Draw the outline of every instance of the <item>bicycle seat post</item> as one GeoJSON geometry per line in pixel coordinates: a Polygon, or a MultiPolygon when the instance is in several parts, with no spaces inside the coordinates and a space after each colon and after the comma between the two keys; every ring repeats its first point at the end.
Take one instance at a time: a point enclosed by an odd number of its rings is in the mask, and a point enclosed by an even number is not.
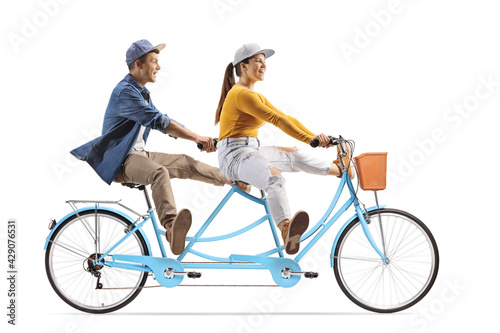
{"type": "Polygon", "coordinates": [[[150,210],[152,209],[152,205],[149,197],[148,192],[145,186],[143,185],[142,185],[138,187],[138,189],[143,191],[146,201],[148,208],[148,210],[150,210]]]}

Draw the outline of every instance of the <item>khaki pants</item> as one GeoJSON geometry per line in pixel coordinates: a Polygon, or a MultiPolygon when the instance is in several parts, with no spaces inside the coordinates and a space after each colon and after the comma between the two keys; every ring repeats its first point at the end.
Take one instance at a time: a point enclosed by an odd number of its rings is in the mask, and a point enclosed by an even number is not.
{"type": "Polygon", "coordinates": [[[152,195],[160,222],[164,226],[166,222],[172,219],[177,215],[177,211],[170,181],[171,178],[191,179],[219,186],[225,185],[226,179],[217,168],[196,160],[184,154],[170,154],[151,152],[132,151],[126,159],[120,172],[117,176],[114,181],[120,183],[135,183],[145,185],[151,185],[152,195]]]}

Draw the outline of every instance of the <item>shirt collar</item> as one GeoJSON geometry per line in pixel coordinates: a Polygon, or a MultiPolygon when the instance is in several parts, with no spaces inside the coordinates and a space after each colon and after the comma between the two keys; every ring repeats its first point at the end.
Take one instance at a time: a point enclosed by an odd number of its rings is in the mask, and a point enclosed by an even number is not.
{"type": "Polygon", "coordinates": [[[149,93],[149,91],[146,87],[142,87],[132,78],[130,74],[127,74],[124,79],[127,82],[131,84],[140,92],[142,92],[144,90],[149,93]]]}

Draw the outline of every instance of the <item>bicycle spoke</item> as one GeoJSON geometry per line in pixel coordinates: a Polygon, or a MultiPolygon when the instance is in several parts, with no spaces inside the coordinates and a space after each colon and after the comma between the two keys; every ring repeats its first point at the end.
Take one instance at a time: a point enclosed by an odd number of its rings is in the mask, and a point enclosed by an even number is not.
{"type": "Polygon", "coordinates": [[[377,260],[377,258],[373,258],[357,257],[341,256],[343,257],[339,257],[343,260],[349,260],[362,261],[377,262],[381,262],[380,256],[377,260]]]}
{"type": "Polygon", "coordinates": [[[51,242],[51,243],[58,246],[59,247],[63,248],[68,251],[79,256],[80,257],[84,258],[84,259],[88,257],[88,254],[82,250],[63,243],[59,241],[56,242],[52,241],[51,242]],[[78,251],[82,252],[80,253],[76,252],[78,251]]]}

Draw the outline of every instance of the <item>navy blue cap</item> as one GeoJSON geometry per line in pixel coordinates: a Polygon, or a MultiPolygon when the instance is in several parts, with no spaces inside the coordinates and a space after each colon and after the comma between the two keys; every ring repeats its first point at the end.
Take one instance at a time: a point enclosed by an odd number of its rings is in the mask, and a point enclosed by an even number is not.
{"type": "Polygon", "coordinates": [[[144,39],[135,42],[130,46],[126,53],[126,61],[127,65],[131,64],[145,54],[146,54],[155,49],[159,51],[163,49],[166,45],[163,43],[158,45],[154,47],[153,46],[148,40],[144,39]]]}

